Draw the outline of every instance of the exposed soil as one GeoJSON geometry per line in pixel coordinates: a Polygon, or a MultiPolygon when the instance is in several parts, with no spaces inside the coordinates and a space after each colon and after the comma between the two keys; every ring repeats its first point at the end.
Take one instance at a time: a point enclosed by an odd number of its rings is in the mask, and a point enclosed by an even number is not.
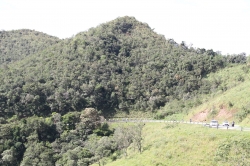
{"type": "Polygon", "coordinates": [[[208,108],[207,110],[202,111],[192,117],[192,121],[197,121],[201,122],[206,121],[207,117],[209,113],[209,112],[208,108]]]}
{"type": "MultiPolygon", "coordinates": [[[[224,107],[223,107],[219,109],[218,113],[214,118],[214,119],[219,120],[229,120],[233,118],[233,112],[228,110],[224,107]]],[[[192,119],[194,121],[202,122],[206,121],[211,119],[211,116],[210,119],[209,118],[209,111],[211,110],[207,109],[205,110],[200,112],[193,116],[192,119]]]]}
{"type": "Polygon", "coordinates": [[[220,110],[216,117],[214,118],[217,119],[225,119],[223,120],[231,119],[233,116],[232,112],[227,110],[224,108],[220,109],[220,110]]]}

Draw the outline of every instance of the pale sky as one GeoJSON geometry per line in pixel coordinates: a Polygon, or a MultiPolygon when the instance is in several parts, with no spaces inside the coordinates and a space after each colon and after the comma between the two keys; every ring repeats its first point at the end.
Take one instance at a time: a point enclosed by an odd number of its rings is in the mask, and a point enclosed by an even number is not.
{"type": "Polygon", "coordinates": [[[236,54],[244,52],[250,55],[250,0],[122,0],[33,0],[0,0],[0,30],[30,29],[46,33],[61,38],[66,38],[71,37],[79,32],[86,31],[91,28],[123,16],[133,16],[139,21],[146,23],[158,33],[163,35],[168,39],[172,38],[178,43],[184,41],[188,44],[193,44],[193,47],[209,49],[216,51],[220,51],[224,54],[236,54]]]}

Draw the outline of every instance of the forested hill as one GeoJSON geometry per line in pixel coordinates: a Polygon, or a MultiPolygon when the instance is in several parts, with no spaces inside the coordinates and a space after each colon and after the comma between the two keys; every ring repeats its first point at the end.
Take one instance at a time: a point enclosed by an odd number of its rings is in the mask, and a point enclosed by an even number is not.
{"type": "Polygon", "coordinates": [[[22,29],[20,30],[4,31],[0,31],[0,66],[4,64],[7,64],[14,61],[20,60],[26,57],[42,50],[60,41],[60,39],[56,37],[50,36],[44,33],[26,29],[22,29]]]}
{"type": "MultiPolygon", "coordinates": [[[[156,33],[146,24],[138,21],[132,17],[122,17],[90,29],[86,32],[82,32],[71,38],[58,42],[56,38],[51,38],[51,43],[47,42],[45,44],[53,45],[41,51],[30,51],[36,53],[22,60],[7,66],[1,70],[0,77],[0,116],[9,116],[16,115],[19,117],[24,117],[34,115],[48,115],[54,112],[64,114],[70,111],[80,111],[88,107],[93,107],[105,114],[113,113],[119,111],[141,110],[146,111],[153,111],[171,101],[183,99],[188,100],[200,93],[209,93],[211,85],[208,81],[204,82],[202,78],[208,73],[213,72],[224,67],[230,62],[234,63],[236,62],[245,63],[245,57],[240,56],[226,57],[218,54],[212,50],[190,48],[185,45],[185,41],[178,45],[173,39],[166,40],[165,37],[156,33]]],[[[21,50],[17,53],[24,57],[24,53],[21,50]]],[[[40,50],[38,45],[35,50],[40,50]]]]}

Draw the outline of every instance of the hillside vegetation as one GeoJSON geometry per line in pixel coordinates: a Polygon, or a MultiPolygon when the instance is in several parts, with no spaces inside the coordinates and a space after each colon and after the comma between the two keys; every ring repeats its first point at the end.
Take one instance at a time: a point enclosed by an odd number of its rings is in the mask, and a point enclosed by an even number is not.
{"type": "Polygon", "coordinates": [[[205,120],[216,118],[231,120],[237,119],[237,123],[249,124],[249,92],[249,65],[247,65],[247,56],[243,53],[226,56],[212,50],[189,47],[183,42],[179,44],[174,41],[156,33],[146,23],[142,23],[131,17],[121,17],[64,40],[31,30],[1,31],[0,94],[0,165],[6,166],[11,165],[16,166],[41,165],[88,165],[92,164],[139,165],[223,165],[239,162],[249,165],[249,140],[244,133],[240,133],[236,131],[227,131],[223,132],[202,127],[186,126],[180,124],[132,123],[108,123],[104,118],[120,117],[144,117],[148,116],[159,119],[194,119],[204,121],[197,116],[206,112],[205,120]],[[221,115],[222,111],[227,112],[229,116],[221,115]],[[239,160],[243,157],[244,161],[239,160]]]}
{"type": "Polygon", "coordinates": [[[0,102],[1,106],[0,115],[3,117],[10,117],[16,115],[21,118],[34,115],[45,116],[49,115],[53,112],[64,114],[70,111],[80,111],[89,106],[101,111],[106,116],[111,116],[117,112],[144,111],[154,111],[168,103],[174,100],[189,100],[194,98],[199,94],[205,94],[210,93],[212,86],[219,86],[209,81],[204,82],[203,78],[209,73],[214,72],[228,65],[228,63],[245,63],[247,57],[243,54],[225,57],[211,50],[188,48],[184,42],[178,44],[172,39],[167,40],[161,35],[156,34],[147,24],[139,22],[134,17],[122,17],[110,22],[100,25],[85,32],[81,32],[72,38],[61,41],[20,61],[9,65],[2,69],[0,73],[0,102]]]}
{"type": "Polygon", "coordinates": [[[36,53],[43,50],[52,45],[60,41],[60,39],[56,37],[50,36],[44,33],[35,31],[33,30],[26,29],[22,29],[20,30],[4,31],[0,31],[0,67],[4,65],[11,63],[9,62],[14,62],[20,60],[21,60],[28,56],[36,53]]]}
{"type": "Polygon", "coordinates": [[[166,104],[166,105],[159,110],[157,112],[154,116],[157,118],[163,118],[170,120],[190,120],[201,122],[208,122],[212,119],[216,119],[221,123],[226,120],[231,122],[233,121],[244,126],[250,126],[250,122],[249,118],[250,112],[249,108],[250,94],[248,90],[250,85],[250,75],[249,71],[250,67],[249,64],[244,64],[240,65],[238,64],[236,65],[230,65],[221,70],[217,71],[218,72],[208,74],[206,78],[204,78],[204,82],[213,83],[211,86],[210,92],[206,94],[201,94],[194,98],[190,100],[176,100],[166,104]]]}
{"type": "Polygon", "coordinates": [[[228,67],[218,72],[209,74],[207,80],[216,80],[220,84],[217,91],[208,96],[204,97],[200,101],[201,105],[193,109],[189,114],[188,118],[193,118],[197,117],[196,121],[204,121],[205,119],[209,120],[213,118],[220,120],[221,122],[225,120],[233,121],[237,121],[237,123],[241,123],[241,125],[246,126],[250,126],[249,120],[250,108],[249,110],[250,102],[250,94],[248,90],[250,87],[250,80],[249,65],[239,65],[235,66],[228,67]],[[202,114],[200,113],[204,114],[203,117],[199,117],[195,116],[200,114],[202,114]]]}
{"type": "MultiPolygon", "coordinates": [[[[249,165],[250,163],[249,149],[250,141],[248,132],[244,132],[231,130],[218,130],[214,128],[208,128],[200,125],[180,124],[158,123],[147,123],[143,129],[142,153],[140,153],[135,149],[135,145],[133,144],[128,148],[126,156],[124,155],[120,158],[112,162],[110,158],[103,158],[100,162],[108,166],[128,166],[126,165],[135,166],[141,165],[150,166],[166,166],[171,165],[186,166],[201,165],[205,166],[218,165],[222,166],[235,165],[249,165]]],[[[93,166],[97,166],[99,164],[93,164],[93,166]]]]}

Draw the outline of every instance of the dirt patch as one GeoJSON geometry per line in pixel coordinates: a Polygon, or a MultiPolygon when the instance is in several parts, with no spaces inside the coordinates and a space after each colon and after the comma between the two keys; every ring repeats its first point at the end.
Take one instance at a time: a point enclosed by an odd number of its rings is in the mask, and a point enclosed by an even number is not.
{"type": "MultiPolygon", "coordinates": [[[[233,111],[230,111],[223,107],[224,108],[220,108],[220,110],[219,110],[217,115],[214,118],[214,119],[219,120],[229,120],[233,118],[233,111]]],[[[211,110],[207,109],[198,113],[192,117],[192,121],[204,122],[205,121],[209,120],[209,111],[211,110]]]]}
{"type": "Polygon", "coordinates": [[[201,122],[206,121],[209,111],[208,109],[203,111],[202,111],[192,117],[192,121],[196,121],[201,122]]]}
{"type": "Polygon", "coordinates": [[[232,112],[231,112],[224,108],[220,109],[220,110],[216,117],[214,118],[217,119],[222,119],[227,120],[232,118],[233,116],[232,112]]]}

